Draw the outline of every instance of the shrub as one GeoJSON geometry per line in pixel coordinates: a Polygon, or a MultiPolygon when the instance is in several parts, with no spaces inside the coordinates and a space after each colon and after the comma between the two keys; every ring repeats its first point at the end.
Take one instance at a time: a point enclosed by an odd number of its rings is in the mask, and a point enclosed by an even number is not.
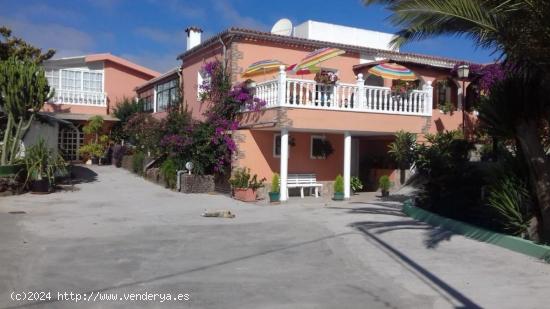
{"type": "Polygon", "coordinates": [[[249,168],[238,168],[234,171],[233,176],[229,181],[229,182],[233,188],[244,189],[250,188],[251,189],[256,190],[261,187],[263,187],[263,183],[267,180],[264,178],[258,181],[255,173],[252,177],[249,168]]]}
{"type": "Polygon", "coordinates": [[[400,169],[407,169],[413,161],[415,153],[416,145],[416,137],[414,134],[401,130],[395,133],[395,140],[389,144],[388,149],[389,147],[388,153],[397,163],[400,169]]]}
{"type": "Polygon", "coordinates": [[[498,220],[503,229],[507,232],[513,235],[522,236],[526,235],[529,225],[532,216],[529,211],[532,206],[531,196],[525,183],[516,176],[509,174],[504,177],[489,187],[488,206],[496,211],[498,220]]]}
{"type": "Polygon", "coordinates": [[[344,184],[343,177],[340,175],[338,175],[335,180],[334,185],[334,192],[337,193],[343,193],[344,191],[344,184]]]}
{"type": "Polygon", "coordinates": [[[354,176],[352,177],[351,178],[350,183],[351,189],[355,192],[357,192],[363,189],[363,185],[361,181],[358,177],[354,176]]]}
{"type": "Polygon", "coordinates": [[[161,122],[148,113],[137,113],[130,117],[124,128],[125,132],[129,135],[130,142],[134,144],[140,151],[149,152],[153,154],[157,154],[159,149],[158,146],[162,136],[162,131],[161,122]]]}
{"type": "Polygon", "coordinates": [[[143,175],[144,165],[145,160],[145,156],[143,152],[137,151],[132,157],[132,171],[137,174],[139,175],[143,175]]]}
{"type": "Polygon", "coordinates": [[[37,144],[29,147],[25,155],[24,162],[26,167],[27,175],[27,180],[38,180],[47,179],[51,186],[54,184],[55,176],[61,174],[67,174],[67,170],[65,166],[66,163],[62,157],[52,149],[48,148],[44,139],[40,138],[37,144]]]}
{"type": "Polygon", "coordinates": [[[378,183],[378,187],[383,191],[389,191],[389,190],[393,185],[389,177],[390,176],[384,175],[380,177],[378,183]]]}
{"type": "Polygon", "coordinates": [[[97,116],[93,116],[88,119],[88,123],[82,128],[84,133],[87,134],[91,134],[95,135],[95,142],[98,143],[99,134],[101,131],[103,127],[104,120],[102,116],[96,115],[97,116]]]}
{"type": "Polygon", "coordinates": [[[279,193],[280,191],[280,177],[278,173],[274,173],[272,178],[271,187],[271,192],[279,193]]]}
{"type": "Polygon", "coordinates": [[[178,168],[176,163],[173,159],[169,158],[163,162],[160,168],[160,173],[163,178],[165,182],[167,187],[174,189],[176,185],[177,171],[178,168]]]}
{"type": "Polygon", "coordinates": [[[124,97],[122,101],[115,104],[114,114],[119,120],[113,127],[111,131],[111,136],[114,141],[119,142],[123,140],[128,139],[128,135],[124,128],[125,125],[128,121],[134,114],[139,113],[144,111],[144,105],[143,100],[135,101],[129,98],[124,97]]]}

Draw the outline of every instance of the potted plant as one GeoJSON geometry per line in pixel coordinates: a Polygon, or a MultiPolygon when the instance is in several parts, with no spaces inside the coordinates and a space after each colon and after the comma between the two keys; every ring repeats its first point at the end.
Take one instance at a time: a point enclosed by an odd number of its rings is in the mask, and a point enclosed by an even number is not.
{"type": "Polygon", "coordinates": [[[85,162],[89,160],[91,160],[92,165],[93,164],[97,164],[99,163],[99,159],[103,154],[104,150],[102,145],[97,143],[89,143],[79,148],[79,154],[83,157],[85,162]]]}
{"type": "Polygon", "coordinates": [[[352,178],[351,176],[350,183],[351,189],[354,193],[359,191],[363,189],[363,185],[361,181],[358,177],[354,176],[352,178]]]}
{"type": "Polygon", "coordinates": [[[246,168],[237,168],[234,173],[232,178],[229,181],[233,189],[234,198],[245,202],[251,202],[256,201],[257,195],[256,189],[263,187],[264,178],[259,181],[257,179],[257,174],[251,177],[250,173],[250,169],[246,168]]]}
{"type": "Polygon", "coordinates": [[[379,178],[379,187],[381,191],[382,195],[382,197],[386,197],[389,196],[389,189],[393,186],[393,182],[391,182],[389,176],[385,175],[384,175],[379,178]]]}
{"type": "Polygon", "coordinates": [[[278,173],[274,173],[272,178],[271,187],[271,191],[267,194],[269,194],[270,201],[271,203],[278,202],[279,202],[280,198],[280,178],[278,173]]]}
{"type": "Polygon", "coordinates": [[[21,60],[14,56],[4,61],[0,61],[0,110],[4,117],[3,121],[5,125],[1,133],[0,148],[0,176],[13,176],[19,174],[24,167],[24,164],[20,164],[21,154],[20,148],[22,141],[36,116],[43,106],[53,95],[46,78],[43,67],[29,59],[21,60]]]}
{"type": "Polygon", "coordinates": [[[343,177],[340,175],[338,175],[335,180],[334,185],[334,195],[333,199],[337,201],[341,201],[344,200],[344,184],[343,177]]]}
{"type": "Polygon", "coordinates": [[[65,162],[62,157],[53,150],[47,147],[45,141],[41,138],[38,143],[30,147],[27,151],[24,160],[27,173],[27,179],[26,181],[29,185],[31,192],[45,194],[51,192],[54,186],[56,175],[65,174],[67,173],[65,162]]]}
{"type": "Polygon", "coordinates": [[[100,138],[99,135],[103,127],[103,123],[104,121],[102,117],[98,115],[89,118],[87,123],[82,129],[85,134],[94,136],[93,141],[81,147],[80,152],[84,155],[88,156],[88,159],[91,159],[91,164],[99,164],[99,159],[104,155],[104,149],[103,145],[106,139],[108,142],[108,137],[104,135],[100,138]]]}

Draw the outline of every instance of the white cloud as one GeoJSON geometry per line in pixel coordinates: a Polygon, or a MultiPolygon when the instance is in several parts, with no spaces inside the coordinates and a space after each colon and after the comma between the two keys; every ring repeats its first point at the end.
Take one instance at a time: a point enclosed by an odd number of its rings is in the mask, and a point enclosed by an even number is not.
{"type": "Polygon", "coordinates": [[[219,12],[219,16],[227,21],[231,25],[229,26],[234,26],[254,29],[257,30],[265,30],[269,27],[264,23],[254,18],[247,16],[242,15],[238,10],[233,7],[229,1],[225,0],[214,0],[214,8],[219,12]]]}
{"type": "Polygon", "coordinates": [[[52,48],[57,50],[56,57],[70,56],[74,56],[92,52],[96,45],[94,38],[87,33],[74,28],[54,23],[50,23],[32,22],[23,18],[13,19],[0,16],[0,24],[5,25],[12,29],[12,35],[21,37],[26,41],[36,46],[46,50],[52,48]]]}

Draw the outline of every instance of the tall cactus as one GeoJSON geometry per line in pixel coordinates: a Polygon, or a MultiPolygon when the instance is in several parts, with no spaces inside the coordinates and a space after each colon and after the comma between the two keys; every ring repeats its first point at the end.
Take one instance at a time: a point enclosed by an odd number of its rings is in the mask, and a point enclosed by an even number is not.
{"type": "Polygon", "coordinates": [[[13,164],[19,151],[20,144],[30,126],[35,118],[37,112],[43,107],[44,103],[52,97],[53,93],[48,85],[43,68],[39,65],[29,60],[19,60],[12,56],[8,60],[0,62],[0,104],[1,110],[7,118],[6,128],[4,132],[0,165],[13,164]]]}

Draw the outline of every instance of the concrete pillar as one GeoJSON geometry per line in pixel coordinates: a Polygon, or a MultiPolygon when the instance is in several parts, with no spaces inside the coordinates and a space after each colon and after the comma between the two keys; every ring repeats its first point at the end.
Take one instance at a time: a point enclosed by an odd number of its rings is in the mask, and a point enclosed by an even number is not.
{"type": "Polygon", "coordinates": [[[361,109],[365,108],[364,103],[365,95],[365,91],[363,75],[362,73],[359,73],[356,80],[357,92],[355,100],[355,104],[354,108],[357,109],[361,109]]]}
{"type": "Polygon", "coordinates": [[[289,151],[288,142],[288,128],[281,128],[281,142],[280,165],[280,201],[286,201],[288,198],[287,182],[288,174],[288,155],[289,151]]]}
{"type": "Polygon", "coordinates": [[[349,131],[346,131],[344,135],[344,171],[343,175],[344,181],[344,198],[349,199],[351,195],[350,178],[351,180],[351,143],[352,139],[351,135],[349,131]]]}

